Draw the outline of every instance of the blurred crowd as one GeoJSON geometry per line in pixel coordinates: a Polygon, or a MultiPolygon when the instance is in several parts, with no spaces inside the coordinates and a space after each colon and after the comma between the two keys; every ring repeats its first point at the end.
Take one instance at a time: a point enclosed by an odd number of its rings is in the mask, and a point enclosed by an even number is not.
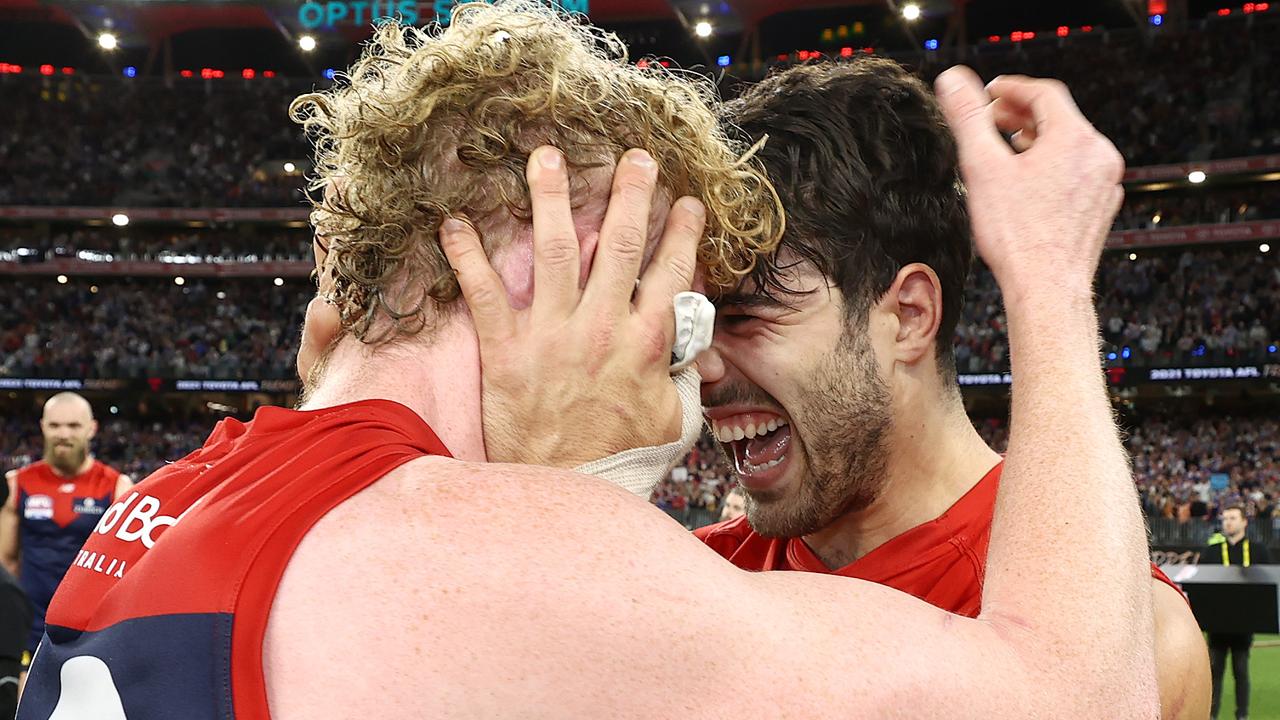
{"type": "MultiPolygon", "coordinates": [[[[300,129],[287,118],[288,103],[312,84],[281,79],[179,79],[168,85],[156,80],[71,75],[41,76],[0,76],[0,92],[5,98],[6,122],[0,130],[0,166],[23,182],[0,184],[0,205],[292,206],[300,204],[308,149],[300,129]]],[[[986,77],[1017,72],[1066,80],[1084,111],[1118,145],[1132,166],[1280,152],[1280,86],[1273,78],[1280,40],[1280,12],[1247,18],[1211,19],[1180,34],[1168,28],[1074,34],[1062,48],[1055,41],[978,46],[968,60],[986,77]]],[[[925,76],[941,69],[926,61],[925,76]]],[[[919,55],[901,58],[917,64],[919,55]]]]}
{"type": "Polygon", "coordinates": [[[182,229],[159,227],[94,228],[90,227],[59,228],[49,231],[24,226],[0,227],[0,261],[32,263],[63,258],[77,258],[101,261],[130,261],[223,263],[292,260],[313,261],[310,230],[304,229],[256,229],[251,223],[220,228],[182,229]]]}
{"type": "MultiPolygon", "coordinates": [[[[1169,28],[1150,28],[1140,38],[1133,32],[1083,35],[1077,30],[1064,48],[1052,42],[980,47],[967,61],[987,80],[1001,74],[1023,74],[1064,80],[1086,116],[1119,147],[1130,167],[1280,152],[1280,85],[1274,81],[1274,70],[1280,50],[1280,21],[1273,12],[1252,17],[1211,18],[1180,34],[1169,28]]],[[[929,74],[942,69],[930,67],[929,74]]]]}
{"type": "Polygon", "coordinates": [[[89,205],[217,207],[236,206],[289,206],[301,203],[301,176],[284,173],[284,161],[300,162],[309,155],[300,130],[287,120],[287,105],[302,87],[277,80],[179,81],[169,87],[156,81],[135,81],[117,77],[61,76],[4,77],[0,90],[4,97],[6,122],[0,132],[0,166],[23,182],[0,184],[0,205],[89,205]]]}
{"type": "MultiPolygon", "coordinates": [[[[1096,284],[1098,312],[1104,341],[1103,352],[1109,365],[1143,367],[1280,361],[1280,265],[1276,250],[1261,253],[1258,246],[1250,244],[1218,248],[1174,249],[1158,251],[1110,252],[1102,259],[1096,284]]],[[[989,271],[980,265],[974,268],[955,342],[956,364],[961,374],[1008,370],[1007,327],[999,290],[989,271]]]]}
{"type": "Polygon", "coordinates": [[[277,287],[270,278],[207,280],[193,278],[180,285],[169,279],[120,279],[59,283],[49,278],[5,278],[5,292],[0,293],[0,376],[39,377],[269,379],[294,377],[298,329],[312,287],[305,281],[289,281],[277,287]]]}
{"type": "MultiPolygon", "coordinates": [[[[303,278],[281,279],[279,287],[271,277],[213,279],[187,278],[180,287],[168,278],[69,279],[64,285],[48,275],[5,278],[6,292],[0,294],[0,375],[13,377],[278,379],[292,377],[298,330],[312,286],[303,278]]],[[[1194,366],[1280,362],[1280,248],[1264,253],[1254,244],[1107,253],[1102,260],[1097,284],[1104,359],[1111,366],[1139,367],[1194,366]]],[[[963,374],[1002,372],[1008,369],[1006,318],[995,279],[980,263],[974,268],[954,341],[957,369],[963,374]]],[[[300,252],[300,244],[291,233],[252,241],[271,253],[300,252]]],[[[218,242],[179,234],[151,241],[181,243],[194,252],[217,252],[218,242]]]]}
{"type": "Polygon", "coordinates": [[[1187,190],[1157,193],[1130,193],[1116,219],[1114,228],[1118,230],[1152,229],[1199,224],[1220,224],[1280,218],[1280,182],[1197,188],[1187,190]]]}
{"type": "MultiPolygon", "coordinates": [[[[1236,504],[1245,507],[1246,516],[1280,529],[1280,421],[1274,415],[1260,414],[1202,416],[1193,412],[1181,413],[1165,412],[1146,417],[1134,417],[1122,421],[1126,447],[1132,459],[1133,471],[1145,514],[1150,518],[1162,518],[1183,523],[1193,520],[1215,521],[1222,510],[1236,504]]],[[[974,419],[975,427],[990,446],[1002,453],[1008,448],[1008,424],[1002,419],[974,419]]]]}
{"type": "MultiPolygon", "coordinates": [[[[216,421],[214,417],[186,420],[170,419],[158,420],[136,420],[98,412],[99,430],[90,447],[96,457],[137,481],[157,470],[165,463],[180,459],[203,444],[216,421]]],[[[29,417],[11,416],[0,422],[0,466],[5,470],[18,468],[42,458],[43,451],[38,412],[33,412],[29,417]]]]}
{"type": "MultiPolygon", "coordinates": [[[[1280,420],[1264,415],[1198,417],[1195,413],[1166,413],[1122,421],[1144,510],[1148,517],[1180,521],[1215,520],[1222,509],[1235,504],[1244,505],[1250,518],[1280,524],[1280,420]]],[[[202,445],[218,418],[212,415],[188,419],[132,419],[99,413],[100,430],[92,445],[96,457],[139,480],[169,461],[177,460],[202,445]]],[[[725,496],[735,485],[729,462],[716,442],[704,434],[690,454],[657,486],[650,501],[679,518],[697,515],[703,518],[717,518],[725,496]]],[[[0,422],[0,466],[8,470],[38,460],[43,452],[36,413],[29,417],[11,416],[0,422]]],[[[973,423],[986,442],[1001,453],[1007,449],[1008,425],[1003,418],[976,418],[973,423]]]]}
{"type": "Polygon", "coordinates": [[[1134,461],[1134,469],[1146,515],[1185,522],[1192,519],[1214,519],[1222,509],[1235,504],[1244,505],[1247,516],[1280,521],[1280,423],[1275,416],[1235,417],[1225,415],[1214,417],[1187,418],[1172,416],[1156,416],[1134,424],[1126,442],[1134,461]]]}

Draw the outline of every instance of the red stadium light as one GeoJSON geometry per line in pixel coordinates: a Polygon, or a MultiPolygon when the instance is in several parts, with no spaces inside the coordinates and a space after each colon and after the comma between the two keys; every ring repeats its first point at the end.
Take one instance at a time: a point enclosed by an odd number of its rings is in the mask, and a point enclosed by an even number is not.
{"type": "Polygon", "coordinates": [[[1261,3],[1255,3],[1255,12],[1263,12],[1269,10],[1269,3],[1265,2],[1261,3]]]}
{"type": "Polygon", "coordinates": [[[787,54],[780,54],[776,57],[778,61],[785,61],[789,60],[789,55],[787,54]]]}
{"type": "Polygon", "coordinates": [[[1081,27],[1081,31],[1087,33],[1092,32],[1093,30],[1093,26],[1091,25],[1086,25],[1081,27]]]}
{"type": "Polygon", "coordinates": [[[1001,39],[1001,35],[992,35],[988,37],[988,41],[992,43],[998,43],[1001,39]]]}
{"type": "Polygon", "coordinates": [[[852,47],[842,47],[840,51],[840,56],[846,58],[851,57],[855,54],[852,47]]]}
{"type": "Polygon", "coordinates": [[[0,74],[20,74],[23,68],[19,65],[4,63],[0,63],[0,74]]]}
{"type": "Polygon", "coordinates": [[[671,63],[667,60],[660,60],[659,63],[662,67],[667,68],[669,68],[671,63]]]}
{"type": "Polygon", "coordinates": [[[1031,40],[1036,37],[1036,33],[1031,31],[1023,32],[1023,40],[1031,40]]]}
{"type": "Polygon", "coordinates": [[[214,78],[219,79],[226,77],[224,71],[220,70],[214,70],[213,75],[214,78]]]}
{"type": "Polygon", "coordinates": [[[1228,16],[1231,14],[1230,8],[1221,8],[1217,11],[1217,15],[1221,17],[1228,16]]]}
{"type": "Polygon", "coordinates": [[[200,75],[202,79],[211,79],[213,75],[213,69],[205,67],[207,68],[201,68],[200,75]]]}
{"type": "Polygon", "coordinates": [[[1021,42],[1024,38],[1024,34],[1020,31],[1016,31],[1010,34],[1010,40],[1015,43],[1021,42]]]}
{"type": "Polygon", "coordinates": [[[61,70],[62,74],[67,75],[73,75],[75,71],[73,67],[62,67],[61,70]]]}
{"type": "Polygon", "coordinates": [[[1068,26],[1059,26],[1056,31],[1058,37],[1067,37],[1070,31],[1068,26]]]}
{"type": "Polygon", "coordinates": [[[190,78],[194,76],[193,70],[185,69],[180,71],[180,76],[186,78],[190,78]]]}
{"type": "Polygon", "coordinates": [[[865,47],[861,49],[863,53],[869,55],[874,53],[876,48],[872,47],[865,47]]]}
{"type": "Polygon", "coordinates": [[[641,69],[648,68],[649,64],[648,60],[642,58],[636,62],[636,66],[641,69]]]}
{"type": "Polygon", "coordinates": [[[1242,8],[1243,13],[1248,14],[1252,14],[1255,9],[1255,3],[1245,3],[1242,8]]]}
{"type": "Polygon", "coordinates": [[[41,74],[47,76],[52,75],[56,72],[54,66],[47,64],[45,64],[40,66],[39,70],[41,74]]]}
{"type": "Polygon", "coordinates": [[[252,79],[256,76],[256,72],[254,69],[246,68],[243,69],[241,74],[244,79],[252,79]]]}
{"type": "Polygon", "coordinates": [[[807,61],[810,56],[809,51],[805,50],[800,50],[797,55],[800,61],[807,61]]]}
{"type": "Polygon", "coordinates": [[[1147,16],[1158,15],[1164,15],[1168,13],[1167,0],[1148,0],[1147,7],[1147,16]]]}
{"type": "Polygon", "coordinates": [[[276,73],[272,70],[267,70],[263,72],[263,78],[274,78],[276,73]]]}

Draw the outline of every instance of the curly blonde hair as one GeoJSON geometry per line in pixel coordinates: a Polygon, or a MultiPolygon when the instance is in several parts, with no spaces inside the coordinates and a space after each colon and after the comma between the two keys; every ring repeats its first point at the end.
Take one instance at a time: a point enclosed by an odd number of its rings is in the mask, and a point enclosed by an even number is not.
{"type": "MultiPolygon", "coordinates": [[[[315,142],[315,174],[310,185],[314,224],[328,254],[326,268],[345,329],[366,343],[419,332],[428,324],[429,300],[446,307],[460,296],[456,279],[437,241],[439,225],[448,217],[463,216],[473,223],[501,211],[526,220],[530,214],[525,169],[529,153],[542,143],[560,147],[572,172],[613,163],[628,147],[644,148],[659,162],[659,184],[674,197],[687,194],[700,198],[707,208],[707,229],[698,254],[712,285],[729,286],[752,269],[757,257],[776,248],[784,223],[778,196],[743,143],[730,139],[717,121],[715,88],[708,80],[677,75],[654,64],[645,69],[627,63],[625,46],[614,36],[534,2],[517,1],[458,5],[447,28],[426,30],[389,23],[379,26],[357,61],[329,90],[302,95],[293,101],[289,112],[315,142]]],[[[504,239],[485,238],[490,255],[504,239]]]]}

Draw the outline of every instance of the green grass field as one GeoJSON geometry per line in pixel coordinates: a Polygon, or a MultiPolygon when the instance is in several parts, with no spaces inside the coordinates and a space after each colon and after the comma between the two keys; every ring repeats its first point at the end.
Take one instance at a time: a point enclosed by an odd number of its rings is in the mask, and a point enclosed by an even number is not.
{"type": "MultiPolygon", "coordinates": [[[[1280,635],[1256,635],[1254,645],[1250,655],[1250,677],[1251,683],[1250,720],[1280,720],[1280,635]]],[[[1224,675],[1224,683],[1222,703],[1218,717],[1221,720],[1233,720],[1235,716],[1234,684],[1229,657],[1224,675]]]]}

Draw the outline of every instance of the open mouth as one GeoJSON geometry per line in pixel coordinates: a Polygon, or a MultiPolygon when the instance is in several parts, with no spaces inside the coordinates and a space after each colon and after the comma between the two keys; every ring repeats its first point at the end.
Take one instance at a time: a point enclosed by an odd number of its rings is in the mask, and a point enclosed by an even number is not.
{"type": "Polygon", "coordinates": [[[716,438],[727,447],[732,457],[738,476],[748,489],[764,489],[780,478],[788,457],[791,441],[790,421],[782,415],[768,412],[750,412],[712,420],[712,429],[716,438]]]}

